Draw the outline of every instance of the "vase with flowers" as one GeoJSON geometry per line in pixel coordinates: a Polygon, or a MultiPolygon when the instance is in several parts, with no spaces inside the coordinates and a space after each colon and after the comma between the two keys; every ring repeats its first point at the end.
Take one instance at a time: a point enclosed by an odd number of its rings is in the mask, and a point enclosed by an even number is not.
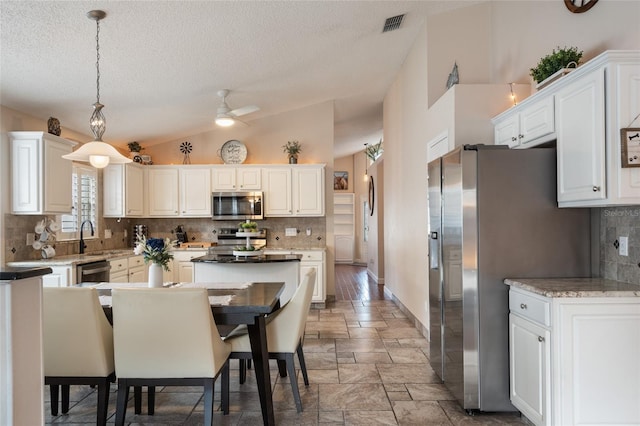
{"type": "Polygon", "coordinates": [[[149,269],[149,278],[148,283],[149,287],[163,287],[163,270],[169,271],[169,261],[174,258],[169,249],[173,243],[169,238],[161,239],[148,239],[143,235],[138,235],[136,244],[134,250],[134,255],[143,255],[145,263],[151,263],[149,269]]]}

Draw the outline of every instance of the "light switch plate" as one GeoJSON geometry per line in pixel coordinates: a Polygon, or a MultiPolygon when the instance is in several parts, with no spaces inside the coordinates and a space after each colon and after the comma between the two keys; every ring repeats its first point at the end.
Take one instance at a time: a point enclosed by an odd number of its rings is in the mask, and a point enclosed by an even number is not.
{"type": "Polygon", "coordinates": [[[31,246],[34,242],[35,240],[35,233],[27,233],[26,236],[26,244],[27,246],[31,246]]]}
{"type": "Polygon", "coordinates": [[[105,239],[109,239],[112,238],[112,231],[109,229],[105,229],[104,233],[104,237],[105,239]]]}
{"type": "Polygon", "coordinates": [[[289,236],[289,237],[298,235],[297,234],[297,229],[295,228],[285,228],[285,236],[289,236]]]}

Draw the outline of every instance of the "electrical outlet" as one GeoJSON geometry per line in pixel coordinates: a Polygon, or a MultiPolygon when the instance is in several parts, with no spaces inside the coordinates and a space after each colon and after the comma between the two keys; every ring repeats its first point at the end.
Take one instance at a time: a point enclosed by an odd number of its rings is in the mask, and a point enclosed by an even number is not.
{"type": "Polygon", "coordinates": [[[112,231],[109,229],[105,229],[104,233],[104,237],[105,239],[109,239],[112,238],[112,231]]]}
{"type": "Polygon", "coordinates": [[[35,233],[27,233],[26,236],[26,244],[27,246],[31,246],[34,242],[35,240],[35,233]]]}
{"type": "Polygon", "coordinates": [[[621,236],[618,238],[619,242],[619,254],[622,256],[628,256],[628,237],[624,236],[621,236]]]}

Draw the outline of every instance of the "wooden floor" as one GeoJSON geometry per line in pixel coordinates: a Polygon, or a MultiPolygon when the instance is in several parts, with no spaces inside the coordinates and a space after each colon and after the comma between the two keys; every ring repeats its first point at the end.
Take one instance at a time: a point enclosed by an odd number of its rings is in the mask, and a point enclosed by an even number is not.
{"type": "Polygon", "coordinates": [[[384,285],[378,285],[369,277],[365,266],[359,266],[343,264],[335,264],[335,281],[336,301],[345,300],[391,300],[384,292],[384,285]]]}

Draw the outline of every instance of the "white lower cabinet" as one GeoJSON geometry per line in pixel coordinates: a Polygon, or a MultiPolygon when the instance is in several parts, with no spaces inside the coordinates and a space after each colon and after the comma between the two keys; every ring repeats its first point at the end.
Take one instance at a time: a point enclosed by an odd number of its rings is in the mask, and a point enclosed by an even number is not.
{"type": "Polygon", "coordinates": [[[640,364],[637,357],[640,346],[640,297],[545,297],[512,287],[509,293],[510,314],[509,329],[511,403],[536,425],[571,425],[640,424],[640,364]]]}
{"type": "Polygon", "coordinates": [[[121,258],[119,259],[110,260],[109,262],[111,269],[110,268],[109,282],[116,283],[125,283],[129,281],[128,272],[128,258],[121,258]]]}
{"type": "Polygon", "coordinates": [[[302,256],[299,271],[300,271],[299,282],[301,282],[306,273],[312,268],[316,268],[316,280],[314,284],[314,292],[312,298],[312,302],[319,303],[324,303],[326,298],[325,270],[326,268],[325,257],[325,253],[324,249],[294,250],[276,250],[265,250],[265,254],[298,254],[302,256]]]}
{"type": "Polygon", "coordinates": [[[43,287],[67,287],[75,284],[75,266],[51,266],[52,272],[53,273],[42,276],[43,287]]]}
{"type": "Polygon", "coordinates": [[[128,282],[147,282],[148,280],[147,266],[145,265],[143,256],[141,255],[139,256],[130,256],[127,261],[128,265],[128,282]]]}
{"type": "Polygon", "coordinates": [[[173,251],[172,253],[174,257],[172,270],[173,272],[173,282],[194,282],[193,267],[193,263],[190,259],[203,256],[208,253],[205,251],[193,251],[173,251]]]}

